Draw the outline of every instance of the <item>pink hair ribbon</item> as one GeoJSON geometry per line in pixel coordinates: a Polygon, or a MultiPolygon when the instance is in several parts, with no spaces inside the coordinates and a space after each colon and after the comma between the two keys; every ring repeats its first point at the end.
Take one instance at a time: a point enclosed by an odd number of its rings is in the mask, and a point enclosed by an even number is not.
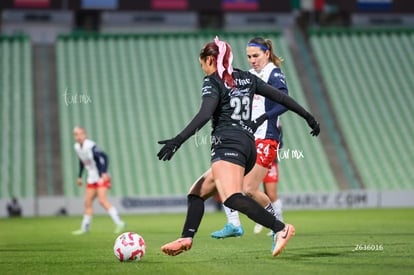
{"type": "MultiPolygon", "coordinates": [[[[224,54],[225,56],[226,50],[226,44],[224,41],[220,41],[217,35],[214,39],[215,44],[217,45],[219,49],[219,53],[217,59],[217,68],[220,78],[222,78],[223,74],[223,73],[226,69],[223,64],[224,54]]],[[[232,63],[233,59],[233,55],[230,47],[229,45],[229,50],[230,50],[228,63],[229,65],[227,69],[228,73],[231,75],[233,71],[232,63]]]]}

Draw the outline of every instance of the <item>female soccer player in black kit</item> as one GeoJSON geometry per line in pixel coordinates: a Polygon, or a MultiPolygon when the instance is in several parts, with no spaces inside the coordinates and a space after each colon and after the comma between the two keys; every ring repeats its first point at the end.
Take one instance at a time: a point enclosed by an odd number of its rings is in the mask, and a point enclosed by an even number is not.
{"type": "MultiPolygon", "coordinates": [[[[224,205],[245,214],[254,221],[280,234],[275,235],[272,255],[277,256],[285,247],[288,241],[295,232],[294,226],[281,222],[251,198],[242,194],[243,177],[254,167],[256,159],[256,148],[253,134],[255,130],[263,121],[251,121],[251,110],[253,98],[255,93],[266,97],[285,106],[305,119],[312,130],[310,134],[317,136],[320,131],[319,124],[314,117],[289,96],[267,84],[259,78],[248,72],[232,68],[232,53],[230,45],[216,37],[213,42],[207,43],[200,52],[199,59],[202,69],[206,75],[204,79],[202,90],[202,100],[199,112],[194,117],[190,123],[174,138],[158,142],[164,145],[157,155],[160,160],[170,160],[174,154],[185,141],[212,119],[212,137],[221,142],[212,143],[211,154],[211,169],[213,178],[224,205]]],[[[192,240],[201,222],[204,212],[204,202],[205,198],[192,193],[188,197],[188,206],[186,219],[181,238],[162,246],[161,250],[168,255],[174,256],[192,248],[192,240]]]]}

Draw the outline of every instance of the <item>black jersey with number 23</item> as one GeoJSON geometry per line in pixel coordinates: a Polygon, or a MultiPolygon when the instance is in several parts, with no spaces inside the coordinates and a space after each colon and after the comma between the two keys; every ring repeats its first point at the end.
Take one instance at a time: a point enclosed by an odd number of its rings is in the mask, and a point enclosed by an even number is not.
{"type": "Polygon", "coordinates": [[[202,93],[202,97],[212,97],[219,100],[216,110],[213,114],[212,121],[213,130],[212,134],[217,134],[217,132],[233,129],[242,130],[251,135],[253,134],[251,128],[251,110],[253,98],[255,91],[260,89],[266,85],[266,83],[257,77],[248,72],[242,71],[235,69],[232,75],[234,79],[235,85],[233,88],[228,88],[216,73],[205,77],[203,82],[202,93]]]}

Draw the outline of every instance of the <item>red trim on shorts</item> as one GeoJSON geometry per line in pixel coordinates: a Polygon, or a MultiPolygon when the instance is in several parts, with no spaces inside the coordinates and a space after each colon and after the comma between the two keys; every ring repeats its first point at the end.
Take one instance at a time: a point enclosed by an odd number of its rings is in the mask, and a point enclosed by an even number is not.
{"type": "Polygon", "coordinates": [[[92,189],[105,188],[110,189],[111,187],[111,180],[107,181],[100,181],[93,183],[88,183],[87,186],[88,189],[92,189]]]}
{"type": "Polygon", "coordinates": [[[257,153],[256,164],[257,164],[263,167],[270,169],[272,166],[277,157],[277,153],[278,143],[276,140],[270,139],[258,139],[255,141],[256,145],[257,153]]]}

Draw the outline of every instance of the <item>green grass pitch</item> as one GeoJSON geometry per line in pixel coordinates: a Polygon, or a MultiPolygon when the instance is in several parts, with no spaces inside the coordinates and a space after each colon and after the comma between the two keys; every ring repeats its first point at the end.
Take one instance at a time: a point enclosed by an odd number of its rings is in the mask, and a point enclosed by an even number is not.
{"type": "Polygon", "coordinates": [[[113,243],[117,235],[112,232],[114,228],[109,216],[95,216],[93,221],[91,234],[80,236],[73,236],[69,233],[80,225],[81,217],[63,217],[0,219],[0,274],[201,274],[350,274],[414,274],[414,209],[365,209],[363,210],[311,211],[293,211],[285,212],[285,219],[296,226],[296,234],[289,242],[286,250],[279,257],[272,257],[270,252],[271,240],[266,235],[267,229],[257,236],[252,233],[254,223],[242,216],[245,233],[243,237],[220,240],[212,239],[209,233],[224,226],[225,220],[224,213],[206,213],[191,250],[175,257],[167,256],[161,253],[160,246],[180,236],[184,214],[129,215],[122,218],[128,223],[127,231],[135,231],[143,236],[147,245],[147,252],[141,262],[119,263],[113,254],[113,243]]]}

